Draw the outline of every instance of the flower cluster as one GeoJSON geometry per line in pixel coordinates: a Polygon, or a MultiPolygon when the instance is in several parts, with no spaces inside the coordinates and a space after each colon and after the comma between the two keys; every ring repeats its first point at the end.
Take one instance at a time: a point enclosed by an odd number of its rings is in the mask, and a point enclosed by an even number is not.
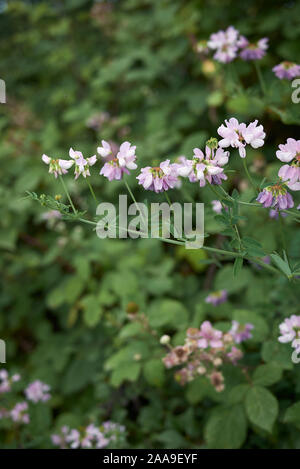
{"type": "Polygon", "coordinates": [[[240,55],[241,58],[246,61],[253,60],[259,60],[263,58],[268,48],[268,38],[263,38],[253,43],[250,43],[247,38],[243,37],[245,36],[240,36],[238,43],[239,47],[241,48],[240,55]]]}
{"type": "Polygon", "coordinates": [[[227,301],[228,293],[227,295],[227,290],[221,290],[219,291],[213,292],[206,297],[205,302],[214,305],[212,306],[217,306],[227,301]]]}
{"type": "Polygon", "coordinates": [[[233,147],[234,148],[238,148],[240,156],[245,159],[246,154],[246,150],[245,148],[247,144],[255,149],[260,147],[264,145],[264,140],[266,135],[264,129],[262,125],[257,125],[258,121],[256,120],[247,125],[244,123],[239,123],[236,118],[230,118],[229,121],[225,120],[225,125],[223,124],[218,128],[217,132],[223,138],[219,142],[219,146],[223,148],[233,147]]]}
{"type": "Polygon", "coordinates": [[[72,449],[82,448],[87,449],[97,448],[99,449],[104,448],[111,444],[114,444],[125,436],[125,427],[116,423],[109,421],[103,423],[100,427],[90,424],[86,427],[79,430],[70,428],[66,426],[61,427],[59,434],[52,434],[51,438],[53,445],[57,446],[63,449],[67,448],[72,449]]]}
{"type": "Polygon", "coordinates": [[[278,211],[292,208],[294,205],[294,201],[292,196],[287,190],[287,188],[294,191],[300,191],[300,140],[296,140],[292,138],[288,138],[286,144],[280,144],[276,154],[277,158],[281,161],[290,164],[285,164],[279,169],[278,174],[280,181],[273,185],[265,187],[259,194],[256,200],[265,206],[263,207],[273,207],[269,215],[273,218],[278,218],[278,211]]]}
{"type": "Polygon", "coordinates": [[[183,385],[198,376],[206,376],[217,391],[219,392],[224,390],[224,377],[220,368],[224,362],[235,364],[241,359],[243,355],[241,350],[235,346],[251,337],[252,324],[241,325],[237,321],[233,321],[231,329],[226,333],[214,328],[209,321],[204,321],[199,329],[193,328],[188,329],[184,346],[169,347],[171,351],[162,359],[167,369],[180,365],[184,365],[180,370],[175,373],[175,378],[179,383],[183,385]]]}
{"type": "Polygon", "coordinates": [[[129,170],[132,170],[138,168],[135,162],[136,156],[135,152],[136,150],[136,146],[131,146],[130,142],[123,142],[115,156],[113,155],[113,151],[111,146],[107,141],[102,140],[102,146],[97,147],[97,151],[102,158],[112,157],[111,159],[105,163],[100,172],[100,174],[107,178],[109,181],[122,179],[124,173],[129,174],[129,170]]]}
{"type": "Polygon", "coordinates": [[[35,403],[40,402],[44,402],[48,401],[51,397],[50,392],[49,394],[50,387],[46,384],[40,381],[41,380],[37,380],[28,385],[24,392],[28,400],[33,402],[35,403]]]}
{"type": "Polygon", "coordinates": [[[174,163],[170,165],[170,160],[166,160],[157,167],[149,167],[142,168],[139,176],[137,176],[140,185],[144,186],[144,189],[154,191],[157,193],[162,192],[175,187],[178,181],[178,174],[177,169],[178,165],[174,163]]]}
{"type": "Polygon", "coordinates": [[[222,183],[222,180],[226,180],[227,176],[225,175],[223,166],[228,163],[229,156],[229,152],[217,146],[216,142],[216,148],[213,148],[207,144],[205,150],[205,154],[198,148],[194,148],[193,160],[182,158],[181,163],[177,165],[177,172],[179,176],[188,177],[190,182],[199,182],[200,186],[201,187],[205,186],[207,181],[210,184],[214,184],[218,185],[222,183]]]}
{"type": "Polygon", "coordinates": [[[279,327],[281,335],[278,337],[279,342],[284,343],[292,342],[291,344],[294,349],[298,352],[300,352],[300,316],[292,315],[291,317],[287,318],[281,323],[279,327]]]}
{"type": "Polygon", "coordinates": [[[286,144],[279,144],[279,149],[276,153],[277,158],[281,161],[285,163],[289,163],[291,164],[286,164],[281,167],[278,173],[278,175],[283,181],[287,181],[287,186],[292,190],[300,190],[300,140],[296,140],[292,138],[288,138],[286,144]]]}
{"type": "MultiPolygon", "coordinates": [[[[247,61],[261,60],[265,55],[268,48],[268,38],[264,37],[254,42],[250,42],[245,36],[241,35],[237,29],[230,25],[225,31],[221,30],[211,35],[208,41],[203,40],[199,41],[196,47],[196,51],[201,53],[206,54],[211,50],[214,51],[214,59],[221,63],[229,63],[239,56],[242,60],[247,61]]],[[[271,68],[277,78],[291,80],[296,77],[300,77],[300,65],[289,61],[284,61],[271,68]]]]}
{"type": "Polygon", "coordinates": [[[0,394],[10,392],[11,390],[12,384],[19,381],[20,379],[20,375],[18,374],[14,374],[10,377],[7,371],[8,370],[2,369],[0,371],[0,394]]]}
{"type": "Polygon", "coordinates": [[[279,64],[273,67],[272,71],[274,72],[277,77],[278,78],[282,80],[283,79],[292,80],[296,77],[300,77],[300,65],[297,64],[292,62],[286,61],[284,61],[279,64]]]}
{"type": "Polygon", "coordinates": [[[263,38],[255,42],[251,43],[249,41],[245,36],[240,35],[239,31],[232,26],[229,26],[225,31],[221,30],[211,35],[207,43],[208,48],[215,51],[214,59],[222,63],[227,63],[233,61],[239,54],[242,59],[246,61],[253,60],[261,60],[265,54],[268,47],[268,38],[263,38]]]}
{"type": "MultiPolygon", "coordinates": [[[[26,424],[30,422],[29,406],[27,400],[34,403],[41,402],[45,402],[50,399],[50,387],[46,384],[39,380],[36,380],[28,385],[24,392],[27,401],[22,400],[15,403],[13,407],[8,404],[0,408],[0,419],[10,419],[14,422],[26,424]]],[[[12,392],[12,385],[20,380],[21,378],[19,374],[14,374],[10,377],[8,373],[4,368],[0,372],[0,394],[7,394],[12,392]]],[[[16,396],[12,396],[13,400],[16,396]]],[[[4,399],[2,399],[3,403],[4,399]]]]}
{"type": "Polygon", "coordinates": [[[292,197],[287,190],[284,184],[279,183],[272,186],[268,186],[263,189],[259,194],[256,200],[262,204],[266,208],[273,207],[273,209],[277,211],[279,210],[283,210],[291,208],[295,205],[292,197]]]}

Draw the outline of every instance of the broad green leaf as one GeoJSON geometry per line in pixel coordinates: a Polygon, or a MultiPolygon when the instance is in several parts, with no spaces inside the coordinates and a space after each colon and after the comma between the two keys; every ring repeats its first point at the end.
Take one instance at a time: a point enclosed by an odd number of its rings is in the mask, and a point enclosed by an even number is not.
{"type": "Polygon", "coordinates": [[[165,368],[163,364],[161,359],[152,359],[148,361],[144,365],[143,369],[143,373],[146,380],[150,385],[157,386],[159,387],[162,386],[165,380],[165,368]]]}
{"type": "Polygon", "coordinates": [[[204,436],[208,446],[208,448],[215,449],[236,449],[241,447],[245,440],[246,436],[247,422],[243,407],[242,405],[238,404],[227,408],[218,408],[209,418],[204,430],[204,436]]]}
{"type": "Polygon", "coordinates": [[[282,375],[282,368],[275,364],[271,363],[269,364],[265,364],[260,366],[254,371],[252,379],[254,384],[257,385],[265,386],[269,386],[277,382],[281,379],[282,375]]]}
{"type": "Polygon", "coordinates": [[[271,432],[275,421],[278,414],[278,403],[276,399],[272,393],[263,387],[259,386],[253,386],[248,390],[245,403],[247,415],[251,422],[259,427],[264,430],[271,432]]]}

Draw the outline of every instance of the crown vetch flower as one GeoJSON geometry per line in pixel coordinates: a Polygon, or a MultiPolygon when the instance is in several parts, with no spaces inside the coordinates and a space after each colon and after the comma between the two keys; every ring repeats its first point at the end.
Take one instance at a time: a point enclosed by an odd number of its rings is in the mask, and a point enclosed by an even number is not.
{"type": "Polygon", "coordinates": [[[291,163],[290,165],[286,164],[281,167],[277,175],[284,181],[288,181],[287,186],[292,190],[300,190],[300,140],[296,140],[292,138],[288,138],[286,144],[279,144],[279,150],[277,150],[276,155],[279,160],[286,163],[291,163]]]}
{"type": "Polygon", "coordinates": [[[244,325],[239,324],[237,321],[233,320],[232,322],[232,326],[229,332],[232,336],[236,344],[237,343],[238,344],[252,337],[251,331],[254,327],[252,323],[247,323],[244,325]]]}
{"type": "Polygon", "coordinates": [[[272,207],[273,209],[283,210],[291,208],[295,205],[292,197],[284,186],[285,185],[280,183],[273,186],[269,186],[263,189],[259,194],[256,200],[260,203],[266,208],[272,207]]]}
{"type": "Polygon", "coordinates": [[[217,306],[227,301],[228,293],[227,295],[227,290],[219,290],[221,291],[217,291],[210,294],[206,297],[205,302],[208,303],[212,304],[213,306],[217,306]]]}
{"type": "Polygon", "coordinates": [[[71,167],[74,163],[74,161],[70,160],[56,159],[52,159],[48,156],[45,154],[42,155],[42,160],[45,164],[49,165],[49,172],[50,174],[54,174],[55,178],[57,178],[59,174],[60,175],[66,174],[71,167]]]}
{"type": "Polygon", "coordinates": [[[94,156],[88,158],[84,158],[82,153],[80,151],[76,151],[71,148],[70,147],[69,153],[70,157],[74,160],[75,164],[75,179],[76,179],[82,174],[84,178],[91,175],[89,170],[90,166],[92,166],[96,163],[97,159],[96,155],[92,155],[94,156]]]}
{"type": "Polygon", "coordinates": [[[229,26],[225,31],[222,30],[216,33],[212,33],[207,44],[210,49],[216,50],[213,58],[222,63],[227,63],[232,61],[237,55],[238,48],[237,43],[239,33],[233,26],[229,26]]]}
{"type": "Polygon", "coordinates": [[[45,402],[51,398],[51,396],[49,392],[50,388],[47,384],[44,383],[39,380],[36,380],[28,385],[28,386],[24,391],[27,398],[29,400],[35,403],[40,402],[45,402]]]}
{"type": "Polygon", "coordinates": [[[300,65],[297,64],[292,62],[286,61],[284,61],[279,64],[273,67],[272,70],[275,74],[277,78],[282,79],[292,80],[293,79],[300,76],[300,65]]]}
{"type": "Polygon", "coordinates": [[[212,200],[211,202],[213,211],[218,214],[220,214],[222,210],[222,203],[218,200],[212,200]]]}
{"type": "Polygon", "coordinates": [[[137,168],[137,166],[135,162],[136,156],[135,154],[136,146],[131,146],[131,144],[130,143],[126,141],[121,144],[119,151],[116,156],[119,162],[120,167],[125,167],[129,169],[129,170],[133,170],[137,168]]]}
{"type": "Polygon", "coordinates": [[[97,147],[97,152],[98,152],[100,156],[105,157],[109,156],[112,152],[111,145],[107,142],[104,140],[101,141],[102,146],[97,147]]]}
{"type": "MultiPolygon", "coordinates": [[[[136,158],[135,149],[136,151],[136,146],[131,146],[131,144],[126,141],[121,144],[115,156],[111,160],[106,162],[102,168],[100,174],[107,178],[109,181],[122,179],[124,173],[130,174],[129,170],[137,169],[137,166],[135,162],[136,158]]],[[[113,154],[111,146],[108,142],[102,140],[102,146],[97,148],[98,153],[103,157],[106,157],[113,154]]]]}
{"type": "Polygon", "coordinates": [[[177,166],[178,175],[189,178],[190,182],[194,182],[199,181],[201,187],[205,186],[206,181],[212,184],[218,185],[222,183],[222,179],[226,181],[227,177],[224,173],[223,166],[228,163],[229,153],[221,148],[214,149],[206,145],[205,154],[198,148],[194,148],[193,160],[182,159],[181,164],[177,166]]]}
{"type": "Polygon", "coordinates": [[[277,209],[270,209],[269,213],[269,217],[273,219],[277,219],[276,220],[280,217],[279,216],[283,217],[287,217],[288,215],[287,213],[281,212],[277,209]]]}
{"type": "Polygon", "coordinates": [[[118,158],[114,158],[114,159],[107,162],[104,165],[101,169],[99,174],[104,176],[105,177],[110,181],[115,180],[121,180],[122,178],[124,173],[129,174],[129,171],[125,168],[121,168],[119,164],[118,158]]]}
{"type": "Polygon", "coordinates": [[[17,382],[21,379],[20,375],[18,374],[14,374],[10,377],[7,371],[8,370],[2,369],[0,371],[0,394],[3,393],[9,392],[11,391],[12,383],[17,382]]]}
{"type": "Polygon", "coordinates": [[[248,126],[244,123],[239,123],[236,118],[230,118],[229,121],[225,120],[226,125],[222,124],[217,131],[218,133],[223,139],[219,141],[219,147],[226,148],[230,146],[234,148],[238,148],[240,156],[245,159],[246,153],[245,147],[248,143],[251,147],[256,149],[264,145],[264,139],[266,135],[262,125],[257,125],[258,121],[256,120],[250,123],[248,126]]]}
{"type": "Polygon", "coordinates": [[[279,342],[284,343],[292,342],[292,347],[296,349],[298,351],[300,351],[299,338],[300,340],[300,316],[292,315],[291,317],[287,318],[281,323],[279,327],[281,335],[278,337],[279,342]]]}
{"type": "Polygon", "coordinates": [[[61,431],[61,435],[52,435],[52,443],[63,448],[70,447],[71,449],[82,448],[104,448],[111,442],[116,440],[121,434],[125,432],[125,427],[109,421],[108,422],[104,422],[100,428],[92,424],[80,430],[74,429],[69,430],[69,427],[62,427],[61,431]]]}
{"type": "Polygon", "coordinates": [[[240,57],[244,60],[246,61],[253,60],[258,60],[262,59],[265,54],[267,49],[268,49],[268,38],[263,38],[254,43],[250,43],[243,35],[238,42],[239,47],[241,47],[240,57]]]}
{"type": "Polygon", "coordinates": [[[11,419],[15,422],[28,424],[30,422],[30,418],[28,413],[26,411],[28,410],[28,406],[27,402],[20,402],[19,404],[18,402],[10,412],[11,419]]]}
{"type": "Polygon", "coordinates": [[[177,168],[178,164],[171,164],[169,159],[163,162],[161,162],[159,167],[146,167],[141,169],[141,173],[137,177],[140,185],[142,185],[147,190],[155,191],[157,193],[162,192],[175,187],[178,180],[177,168]]]}

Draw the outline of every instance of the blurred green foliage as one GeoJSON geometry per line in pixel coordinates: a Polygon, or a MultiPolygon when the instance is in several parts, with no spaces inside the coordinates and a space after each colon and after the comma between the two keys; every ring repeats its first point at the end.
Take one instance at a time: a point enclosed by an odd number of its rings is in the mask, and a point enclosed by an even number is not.
{"type": "MultiPolygon", "coordinates": [[[[290,346],[277,343],[278,325],[285,317],[299,313],[299,284],[246,263],[237,277],[233,277],[231,260],[210,258],[202,251],[189,251],[154,240],[99,240],[90,226],[60,221],[52,223],[42,218],[43,208],[24,197],[27,190],[54,195],[63,193],[60,183],[49,175],[40,157],[44,153],[65,159],[70,146],[91,157],[102,138],[120,143],[127,139],[137,146],[139,165],[156,164],[167,157],[190,156],[194,147],[202,147],[224,119],[233,115],[247,122],[257,118],[263,123],[268,137],[264,149],[248,151],[247,157],[255,179],[270,178],[279,168],[274,149],[288,137],[297,138],[300,121],[300,106],[291,103],[291,84],[277,80],[270,68],[282,60],[299,60],[300,3],[250,0],[245,3],[226,0],[133,0],[92,2],[87,0],[18,2],[1,2],[0,25],[1,78],[6,81],[7,103],[0,105],[1,148],[0,223],[1,270],[0,335],[7,342],[7,369],[20,371],[25,380],[41,379],[52,387],[51,412],[44,418],[39,411],[24,440],[32,444],[38,431],[46,435],[37,447],[51,447],[49,436],[51,430],[71,421],[75,427],[98,417],[126,424],[131,448],[299,448],[300,402],[299,367],[291,362],[290,346]],[[253,338],[245,347],[244,364],[248,371],[247,377],[238,367],[225,369],[226,389],[219,394],[201,377],[183,388],[175,382],[172,371],[166,371],[161,360],[167,351],[158,343],[162,334],[172,335],[172,344],[182,344],[187,327],[197,327],[205,319],[225,325],[234,319],[255,324],[253,338]],[[270,37],[270,48],[263,62],[263,73],[269,95],[263,98],[253,64],[238,61],[225,67],[196,53],[194,43],[231,24],[251,38],[270,37]],[[229,290],[229,301],[217,308],[204,304],[209,291],[222,288],[229,290]],[[131,304],[137,305],[136,319],[128,316],[131,304]]],[[[259,240],[266,253],[281,249],[279,223],[269,219],[265,210],[251,208],[241,213],[248,218],[240,222],[242,234],[259,240]]],[[[216,197],[208,190],[188,183],[171,193],[173,201],[188,197],[206,203],[206,229],[209,245],[222,244],[224,225],[215,219],[209,202],[216,197]]],[[[122,181],[109,183],[94,170],[91,180],[99,201],[117,201],[118,193],[126,193],[122,181]]],[[[242,175],[240,158],[232,156],[232,173],[225,186],[228,190],[239,189],[245,201],[254,195],[242,175]]],[[[84,181],[74,182],[70,175],[65,180],[77,206],[93,213],[94,206],[84,181]]],[[[295,222],[289,218],[284,220],[289,251],[293,263],[299,261],[300,235],[295,222]]],[[[17,433],[0,430],[1,447],[20,446],[17,433]]],[[[132,175],[129,181],[140,201],[146,198],[132,175]]],[[[147,193],[148,200],[157,200],[157,196],[147,193]]]]}

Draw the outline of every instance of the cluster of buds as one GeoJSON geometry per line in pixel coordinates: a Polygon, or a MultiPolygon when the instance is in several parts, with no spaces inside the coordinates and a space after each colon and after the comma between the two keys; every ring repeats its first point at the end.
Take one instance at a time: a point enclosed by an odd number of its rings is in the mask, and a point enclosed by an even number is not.
{"type": "Polygon", "coordinates": [[[188,328],[184,346],[169,347],[169,353],[162,359],[167,369],[176,366],[185,365],[175,373],[175,379],[182,385],[193,380],[198,376],[206,376],[217,392],[223,391],[225,387],[221,366],[226,362],[236,365],[243,355],[242,351],[235,346],[252,337],[251,332],[253,325],[249,324],[241,325],[237,321],[233,321],[232,326],[229,332],[225,333],[212,327],[210,321],[204,321],[199,329],[193,328],[188,328]]]}

